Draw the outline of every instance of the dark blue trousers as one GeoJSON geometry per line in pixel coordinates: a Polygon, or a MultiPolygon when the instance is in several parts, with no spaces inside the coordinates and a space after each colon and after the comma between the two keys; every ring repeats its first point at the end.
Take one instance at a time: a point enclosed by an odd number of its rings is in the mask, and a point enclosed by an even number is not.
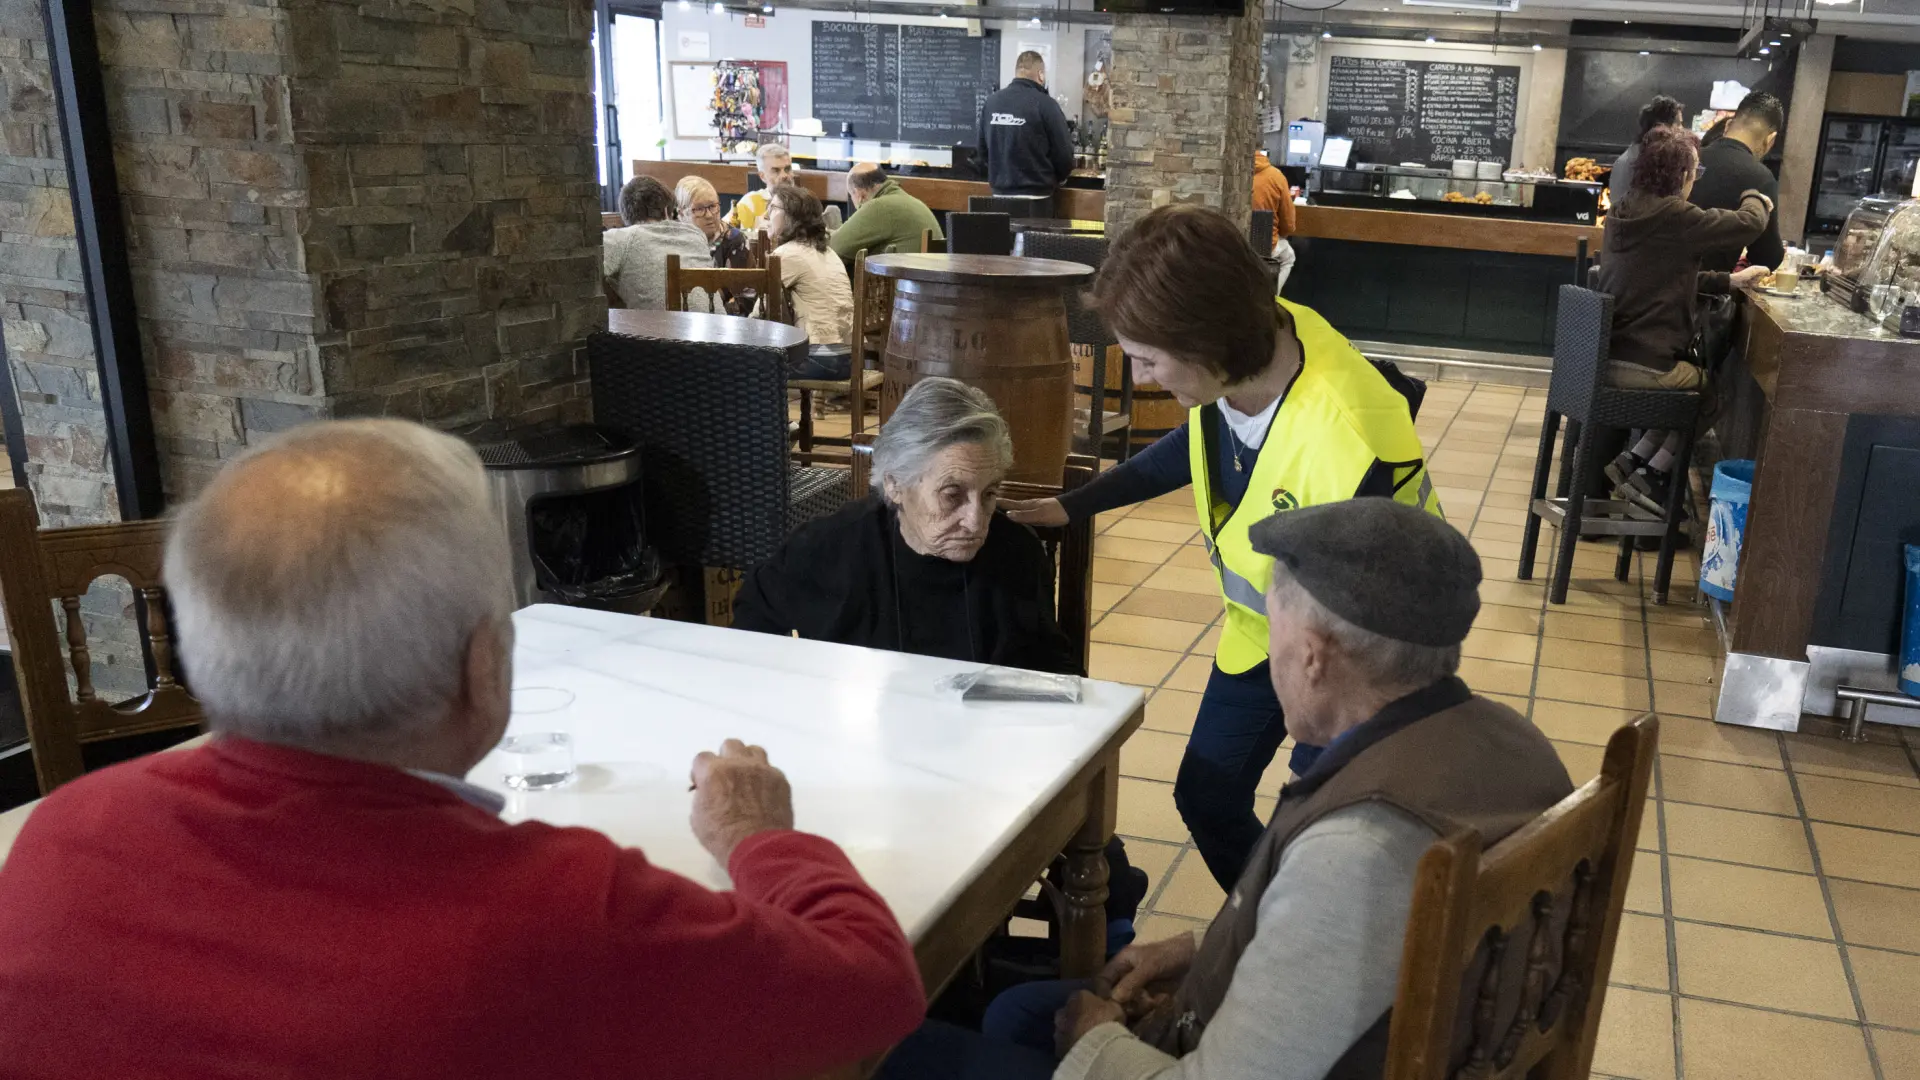
{"type": "Polygon", "coordinates": [[[937,1021],[928,1021],[891,1053],[879,1075],[880,1080],[1050,1080],[1056,1064],[1053,1052],[1055,1016],[1073,994],[1089,985],[1086,980],[1029,982],[1006,990],[994,999],[983,1016],[982,1033],[937,1021]]]}
{"type": "MultiPolygon", "coordinates": [[[[1269,664],[1263,663],[1244,673],[1232,676],[1215,667],[1211,673],[1177,777],[1174,794],[1176,805],[1209,871],[1224,890],[1231,891],[1265,826],[1253,810],[1257,785],[1286,735],[1281,708],[1270,681],[1269,664]]],[[[1304,773],[1319,756],[1320,748],[1295,745],[1289,764],[1296,774],[1304,773]]]]}

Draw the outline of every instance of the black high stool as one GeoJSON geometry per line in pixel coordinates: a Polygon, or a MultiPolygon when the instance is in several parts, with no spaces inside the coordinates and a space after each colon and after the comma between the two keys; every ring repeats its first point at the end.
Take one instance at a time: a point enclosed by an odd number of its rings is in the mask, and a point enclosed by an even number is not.
{"type": "Polygon", "coordinates": [[[1625,581],[1631,565],[1635,536],[1662,536],[1655,577],[1654,602],[1666,604],[1680,523],[1684,519],[1694,431],[1705,397],[1700,390],[1638,390],[1607,385],[1604,380],[1609,353],[1613,297],[1574,285],[1562,285],[1559,292],[1553,366],[1517,573],[1519,580],[1531,580],[1542,519],[1550,521],[1560,530],[1549,593],[1551,603],[1564,604],[1577,542],[1583,533],[1622,536],[1614,579],[1625,581]],[[1657,517],[1627,501],[1586,498],[1585,483],[1591,468],[1595,427],[1673,429],[1684,432],[1663,514],[1657,517]],[[1564,416],[1566,429],[1556,496],[1545,497],[1555,439],[1564,416]]]}

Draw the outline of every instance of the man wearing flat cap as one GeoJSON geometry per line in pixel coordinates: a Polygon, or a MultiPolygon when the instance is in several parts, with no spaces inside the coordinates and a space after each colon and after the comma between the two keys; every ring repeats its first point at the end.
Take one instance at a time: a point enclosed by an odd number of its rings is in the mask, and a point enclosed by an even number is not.
{"type": "Polygon", "coordinates": [[[1529,721],[1504,705],[1476,696],[1457,676],[1461,645],[1478,611],[1479,559],[1465,538],[1440,518],[1387,498],[1362,498],[1282,512],[1252,527],[1252,543],[1275,563],[1266,602],[1274,685],[1293,739],[1327,747],[1306,773],[1282,788],[1276,812],[1208,931],[1126,948],[1092,984],[1054,983],[1059,1064],[1032,1043],[1039,984],[1015,988],[1024,1008],[1011,1011],[1006,995],[988,1011],[988,1040],[966,1041],[925,1027],[896,1052],[898,1066],[935,1062],[912,1072],[890,1067],[887,1077],[1053,1077],[1057,1080],[1378,1080],[1383,1074],[1389,1011],[1394,998],[1417,864],[1433,841],[1464,826],[1476,829],[1489,847],[1571,793],[1572,783],[1549,741],[1529,721]],[[915,1054],[945,1037],[938,1054],[915,1054]],[[1006,1023],[1010,1012],[1024,1012],[1026,1023],[1006,1023]]]}

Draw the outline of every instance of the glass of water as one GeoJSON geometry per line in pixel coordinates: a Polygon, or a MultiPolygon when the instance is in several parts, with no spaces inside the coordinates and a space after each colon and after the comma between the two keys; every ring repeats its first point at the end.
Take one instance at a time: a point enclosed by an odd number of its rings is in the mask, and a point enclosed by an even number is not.
{"type": "Polygon", "coordinates": [[[523,687],[512,690],[512,712],[517,726],[534,729],[507,736],[498,748],[505,762],[504,781],[510,788],[533,791],[550,789],[569,783],[575,776],[572,742],[567,729],[574,696],[570,691],[551,687],[523,687]]]}

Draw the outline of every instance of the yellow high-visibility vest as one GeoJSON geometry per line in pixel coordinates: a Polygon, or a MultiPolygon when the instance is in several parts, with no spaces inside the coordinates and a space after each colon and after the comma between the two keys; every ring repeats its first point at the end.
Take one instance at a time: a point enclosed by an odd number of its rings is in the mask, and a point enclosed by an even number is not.
{"type": "Polygon", "coordinates": [[[1444,517],[1425,466],[1408,403],[1349,341],[1312,310],[1283,300],[1276,301],[1289,315],[1302,347],[1303,367],[1282,400],[1254,464],[1246,495],[1236,509],[1215,497],[1213,472],[1218,458],[1211,440],[1225,437],[1217,406],[1194,407],[1189,416],[1190,465],[1197,511],[1227,611],[1215,663],[1227,674],[1241,674],[1266,660],[1270,643],[1264,597],[1272,577],[1272,560],[1252,549],[1249,528],[1274,513],[1352,498],[1377,464],[1391,471],[1393,499],[1444,517]]]}

